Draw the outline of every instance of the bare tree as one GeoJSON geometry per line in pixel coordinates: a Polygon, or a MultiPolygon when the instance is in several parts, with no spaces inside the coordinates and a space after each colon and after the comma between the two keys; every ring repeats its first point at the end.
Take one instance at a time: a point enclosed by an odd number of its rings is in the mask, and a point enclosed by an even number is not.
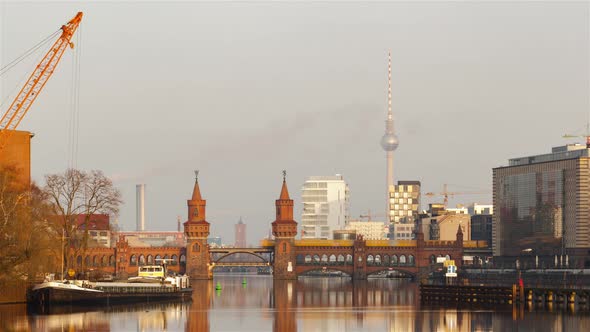
{"type": "MultiPolygon", "coordinates": [[[[45,175],[46,184],[44,190],[51,204],[53,214],[64,238],[64,259],[66,267],[71,267],[74,263],[69,261],[67,251],[71,248],[74,252],[74,258],[79,254],[85,255],[88,246],[89,230],[88,224],[92,214],[103,214],[114,215],[118,214],[119,206],[122,202],[120,191],[114,187],[112,181],[100,171],[94,170],[89,172],[75,169],[68,169],[64,173],[45,175]],[[80,225],[76,222],[80,216],[84,216],[84,223],[80,225]]],[[[86,263],[83,259],[82,268],[86,268],[86,263]]]]}

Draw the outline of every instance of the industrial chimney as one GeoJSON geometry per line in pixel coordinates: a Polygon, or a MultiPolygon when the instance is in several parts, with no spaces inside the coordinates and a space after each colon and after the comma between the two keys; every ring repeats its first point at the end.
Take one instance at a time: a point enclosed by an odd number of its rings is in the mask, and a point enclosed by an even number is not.
{"type": "Polygon", "coordinates": [[[145,184],[137,184],[136,187],[136,231],[145,231],[145,184]]]}

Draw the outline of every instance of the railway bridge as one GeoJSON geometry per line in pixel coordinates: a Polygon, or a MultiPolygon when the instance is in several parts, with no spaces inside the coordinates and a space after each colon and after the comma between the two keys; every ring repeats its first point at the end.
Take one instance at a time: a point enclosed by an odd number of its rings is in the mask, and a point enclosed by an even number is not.
{"type": "Polygon", "coordinates": [[[259,248],[210,248],[207,243],[210,225],[206,218],[206,201],[202,199],[197,176],[194,186],[192,197],[187,201],[188,211],[188,219],[184,224],[184,230],[187,238],[186,257],[186,271],[192,279],[212,279],[214,267],[225,266],[272,266],[274,279],[279,280],[291,280],[311,271],[340,271],[351,276],[353,280],[364,280],[370,275],[386,271],[397,271],[410,276],[419,277],[430,273],[435,266],[437,257],[446,257],[454,260],[460,268],[463,254],[463,235],[461,227],[458,228],[455,241],[425,241],[423,233],[419,230],[415,240],[366,240],[361,237],[355,240],[296,240],[297,230],[297,223],[293,218],[293,201],[289,196],[287,184],[284,176],[279,198],[275,201],[276,211],[276,219],[271,223],[274,240],[262,240],[259,248]],[[249,256],[249,260],[228,259],[238,254],[242,257],[249,256]]]}

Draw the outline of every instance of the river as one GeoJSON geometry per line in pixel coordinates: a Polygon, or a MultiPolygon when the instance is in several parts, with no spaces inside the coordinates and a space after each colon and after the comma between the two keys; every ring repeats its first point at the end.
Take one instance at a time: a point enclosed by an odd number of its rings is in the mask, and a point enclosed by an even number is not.
{"type": "Polygon", "coordinates": [[[192,301],[89,308],[71,307],[58,308],[50,315],[27,314],[25,305],[0,305],[0,331],[256,331],[432,331],[590,331],[590,312],[586,309],[564,306],[532,309],[525,308],[461,309],[446,307],[420,306],[417,284],[406,280],[390,279],[373,279],[363,282],[353,282],[345,278],[335,278],[307,277],[294,281],[273,282],[271,276],[248,275],[244,276],[219,275],[212,281],[195,282],[192,301]],[[222,290],[214,290],[217,283],[222,286],[222,290]]]}

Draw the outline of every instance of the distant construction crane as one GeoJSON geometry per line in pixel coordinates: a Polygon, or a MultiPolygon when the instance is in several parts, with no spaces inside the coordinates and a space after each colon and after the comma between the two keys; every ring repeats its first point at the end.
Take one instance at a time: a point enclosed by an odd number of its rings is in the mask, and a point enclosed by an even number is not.
{"type": "Polygon", "coordinates": [[[78,11],[77,15],[66,24],[61,27],[62,32],[60,36],[55,42],[36,67],[6,112],[4,112],[0,121],[0,152],[3,150],[13,132],[18,126],[45,85],[54,72],[67,46],[74,47],[73,43],[71,43],[71,39],[74,33],[77,29],[82,19],[83,13],[78,11]]]}
{"type": "Polygon", "coordinates": [[[566,138],[585,138],[586,140],[586,148],[590,148],[590,120],[587,124],[586,130],[586,134],[584,135],[566,134],[565,134],[561,137],[566,138]]]}
{"type": "Polygon", "coordinates": [[[362,219],[367,219],[367,221],[373,221],[371,220],[375,217],[386,217],[386,215],[384,214],[379,213],[379,214],[372,213],[369,209],[366,215],[359,215],[359,218],[362,219]]]}
{"type": "Polygon", "coordinates": [[[430,197],[439,196],[443,196],[444,200],[443,204],[445,209],[446,209],[448,205],[448,201],[449,197],[452,197],[456,195],[472,195],[489,194],[489,191],[477,191],[455,192],[449,192],[447,189],[448,185],[447,184],[443,184],[443,191],[438,193],[434,192],[429,192],[424,194],[425,196],[430,197]]]}

